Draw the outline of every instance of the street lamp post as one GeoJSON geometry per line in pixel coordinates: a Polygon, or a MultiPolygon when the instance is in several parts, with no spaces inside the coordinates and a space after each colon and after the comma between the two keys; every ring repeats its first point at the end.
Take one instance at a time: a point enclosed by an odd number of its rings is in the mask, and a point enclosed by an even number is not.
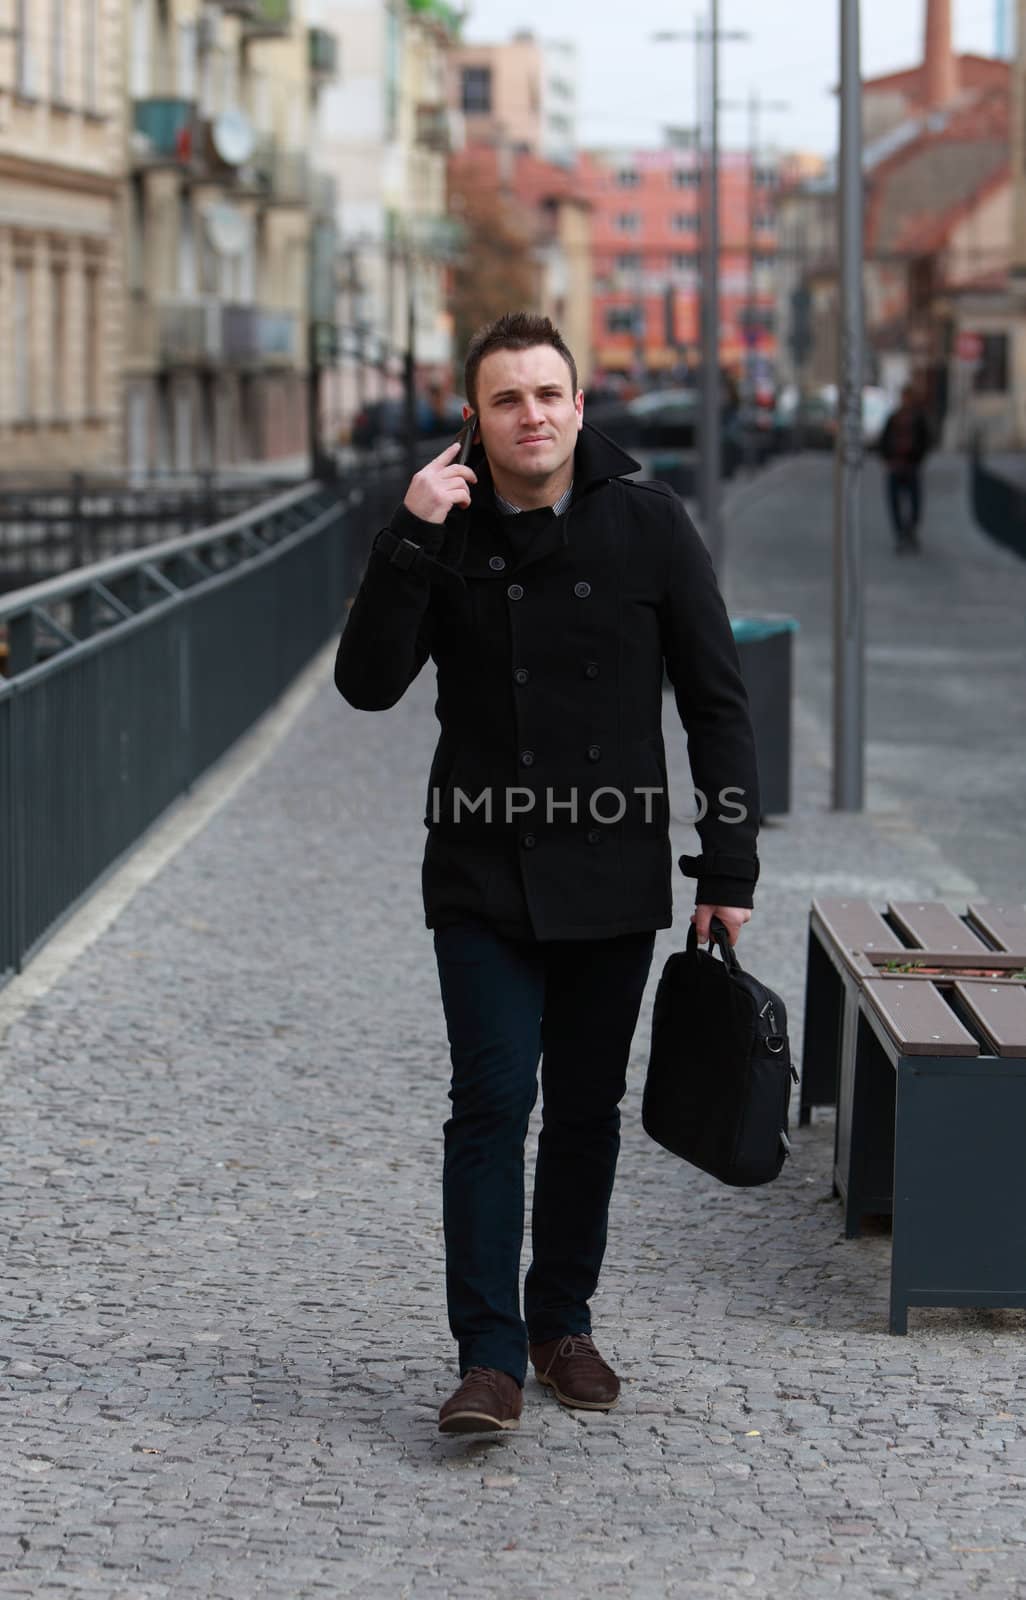
{"type": "Polygon", "coordinates": [[[665,31],[652,35],[657,42],[680,40],[694,42],[698,50],[698,117],[702,171],[702,373],[699,436],[699,502],[706,543],[717,575],[723,577],[723,534],[720,499],[721,481],[721,444],[719,330],[719,47],[723,40],[747,41],[747,33],[719,28],[719,0],[711,0],[708,24],[699,23],[693,33],[665,31]],[[705,94],[701,69],[703,44],[706,48],[705,94]]]}
{"type": "Polygon", "coordinates": [[[702,267],[701,337],[702,341],[702,381],[699,438],[700,445],[699,476],[701,512],[713,566],[719,578],[723,573],[723,534],[721,510],[721,407],[719,361],[720,329],[719,246],[719,0],[710,0],[709,50],[705,102],[701,122],[703,127],[701,263],[702,267]]]}
{"type": "Polygon", "coordinates": [[[839,418],[835,468],[834,549],[834,654],[833,807],[839,810],[862,810],[864,803],[864,661],[863,560],[860,518],[860,491],[863,456],[862,421],[862,389],[864,357],[862,140],[859,0],[840,0],[841,54],[839,206],[841,278],[840,372],[838,384],[839,418]]]}

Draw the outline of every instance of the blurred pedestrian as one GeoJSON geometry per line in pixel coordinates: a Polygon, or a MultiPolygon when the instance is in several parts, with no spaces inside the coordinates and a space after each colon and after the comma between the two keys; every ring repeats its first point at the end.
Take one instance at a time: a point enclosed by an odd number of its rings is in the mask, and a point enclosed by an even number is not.
{"type": "Polygon", "coordinates": [[[893,529],[896,553],[920,550],[919,528],[923,509],[922,466],[931,444],[931,434],[929,422],[915,386],[910,384],[902,390],[900,405],[890,415],[882,430],[878,448],[885,465],[887,498],[893,529]]]}
{"type": "Polygon", "coordinates": [[[515,312],[478,332],[468,349],[465,378],[468,462],[457,441],[415,475],[389,527],[378,533],[338,651],[334,681],[350,705],[370,711],[393,707],[430,657],[437,667],[438,744],[429,778],[422,884],[427,925],[432,928],[452,1064],[442,1178],[449,1325],[458,1347],[461,1384],[440,1410],[443,1433],[516,1428],[528,1362],[564,1406],[603,1411],[617,1404],[619,1380],[591,1338],[590,1304],[603,1262],[628,1058],[659,928],[672,925],[670,817],[661,726],[663,665],[674,688],[700,804],[701,857],[681,857],[681,869],[698,880],[693,922],[703,943],[717,915],[736,942],[753,902],[759,808],[753,737],[731,629],[708,554],[677,496],[663,484],[631,481],[639,464],[585,421],[574,357],[548,318],[515,312]],[[520,1261],[524,1224],[524,1146],[542,1058],[543,1113],[532,1206],[532,1259],[520,1308],[520,1261]]]}

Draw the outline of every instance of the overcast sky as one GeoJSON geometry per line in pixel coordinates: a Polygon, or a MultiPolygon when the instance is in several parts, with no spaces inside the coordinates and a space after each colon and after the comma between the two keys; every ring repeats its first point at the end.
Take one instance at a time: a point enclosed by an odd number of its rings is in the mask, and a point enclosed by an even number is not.
{"type": "MultiPolygon", "coordinates": [[[[475,42],[502,42],[518,27],[530,27],[543,38],[570,38],[578,43],[580,109],[579,140],[582,145],[659,145],[665,123],[690,124],[694,119],[694,48],[686,43],[653,45],[650,34],[673,27],[689,32],[708,6],[689,0],[512,0],[463,0],[470,9],[464,37],[475,42]]],[[[764,114],[765,139],[783,147],[828,153],[836,147],[837,103],[830,86],[838,80],[838,0],[720,0],[721,28],[747,32],[750,41],[722,44],[722,99],[745,100],[753,87],[766,98],[789,103],[789,110],[764,114]]],[[[862,0],[863,72],[867,76],[911,66],[920,61],[926,0],[862,0]]],[[[994,53],[996,0],[953,0],[956,49],[990,55],[994,53]]],[[[722,136],[726,145],[742,147],[747,141],[745,112],[723,111],[722,136]]]]}

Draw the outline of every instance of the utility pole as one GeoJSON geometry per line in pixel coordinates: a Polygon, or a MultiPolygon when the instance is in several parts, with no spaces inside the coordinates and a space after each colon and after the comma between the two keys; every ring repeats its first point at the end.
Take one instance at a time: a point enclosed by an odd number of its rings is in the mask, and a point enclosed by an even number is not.
{"type": "Polygon", "coordinates": [[[699,436],[699,501],[711,561],[719,579],[723,576],[723,533],[721,507],[721,419],[719,353],[720,331],[719,246],[719,0],[710,0],[710,20],[708,44],[708,72],[703,123],[701,270],[702,297],[701,306],[702,379],[699,436]]]}
{"type": "Polygon", "coordinates": [[[687,40],[697,45],[697,116],[702,183],[701,230],[702,252],[701,297],[701,341],[702,349],[699,433],[699,502],[705,540],[716,574],[723,579],[723,533],[721,513],[721,442],[719,334],[719,48],[721,41],[744,41],[749,37],[745,32],[719,29],[719,0],[711,0],[708,24],[698,23],[694,33],[664,31],[652,35],[656,42],[687,40]],[[701,71],[704,47],[707,72],[701,71]]]}
{"type": "Polygon", "coordinates": [[[404,440],[406,473],[407,481],[416,473],[418,464],[416,402],[416,290],[414,270],[415,259],[411,241],[407,238],[404,243],[403,255],[405,271],[406,301],[406,331],[403,372],[404,386],[404,440]]]}
{"type": "Polygon", "coordinates": [[[754,398],[756,363],[755,329],[757,314],[757,252],[756,239],[759,211],[759,191],[758,182],[761,115],[764,111],[783,112],[790,109],[789,103],[781,101],[766,101],[754,87],[750,92],[748,104],[749,118],[749,197],[748,220],[748,255],[746,325],[746,363],[750,394],[750,398],[754,398]]]}
{"type": "Polygon", "coordinates": [[[839,404],[839,420],[835,467],[834,561],[834,660],[833,809],[859,811],[864,807],[864,675],[863,556],[860,519],[860,491],[863,456],[862,425],[862,390],[864,355],[862,126],[859,0],[840,0],[841,58],[839,205],[841,274],[839,404]]]}

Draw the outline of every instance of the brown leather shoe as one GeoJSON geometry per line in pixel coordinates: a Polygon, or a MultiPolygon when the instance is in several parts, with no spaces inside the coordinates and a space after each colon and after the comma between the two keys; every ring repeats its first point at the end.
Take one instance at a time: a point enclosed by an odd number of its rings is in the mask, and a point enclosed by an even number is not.
{"type": "Polygon", "coordinates": [[[529,1346],[530,1357],[539,1382],[552,1388],[560,1403],[571,1408],[601,1410],[611,1410],[617,1403],[620,1391],[619,1378],[602,1357],[588,1334],[572,1334],[529,1346]]]}
{"type": "Polygon", "coordinates": [[[470,1368],[463,1378],[459,1387],[439,1410],[439,1431],[446,1433],[465,1433],[518,1429],[523,1401],[522,1388],[513,1377],[500,1370],[478,1366],[470,1368]]]}

